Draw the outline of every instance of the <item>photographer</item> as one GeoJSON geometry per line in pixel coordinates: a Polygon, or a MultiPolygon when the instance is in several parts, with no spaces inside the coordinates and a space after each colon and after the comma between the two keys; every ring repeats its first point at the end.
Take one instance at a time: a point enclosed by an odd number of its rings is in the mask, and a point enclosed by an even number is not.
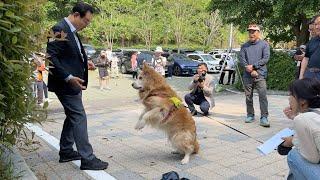
{"type": "Polygon", "coordinates": [[[188,88],[192,92],[186,95],[185,96],[185,100],[192,115],[196,115],[197,113],[196,108],[195,110],[194,104],[199,105],[201,110],[204,114],[206,116],[209,112],[209,108],[211,109],[215,106],[214,99],[214,82],[212,76],[206,74],[208,69],[207,70],[207,65],[204,63],[199,63],[198,65],[197,74],[193,76],[193,79],[188,88]]]}

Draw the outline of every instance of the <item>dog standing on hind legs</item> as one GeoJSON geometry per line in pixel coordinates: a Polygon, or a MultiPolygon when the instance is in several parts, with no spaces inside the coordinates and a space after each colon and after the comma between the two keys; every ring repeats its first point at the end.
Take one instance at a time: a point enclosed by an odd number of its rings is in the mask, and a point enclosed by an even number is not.
{"type": "Polygon", "coordinates": [[[162,76],[146,64],[144,64],[142,70],[138,76],[138,79],[131,86],[139,91],[139,96],[145,108],[138,121],[134,129],[141,130],[146,125],[150,125],[151,127],[159,129],[165,132],[168,136],[169,140],[173,146],[179,153],[184,153],[184,158],[180,161],[183,164],[189,163],[190,155],[199,151],[199,146],[196,134],[196,129],[195,122],[190,114],[183,104],[182,101],[166,82],[162,76]]]}

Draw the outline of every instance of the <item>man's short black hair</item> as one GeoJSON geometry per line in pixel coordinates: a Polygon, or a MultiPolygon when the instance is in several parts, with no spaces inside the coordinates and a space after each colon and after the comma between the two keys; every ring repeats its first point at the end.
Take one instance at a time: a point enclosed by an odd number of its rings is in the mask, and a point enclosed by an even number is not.
{"type": "Polygon", "coordinates": [[[82,2],[79,2],[75,4],[72,10],[72,13],[76,13],[77,11],[79,13],[81,18],[83,18],[86,14],[88,12],[94,13],[94,8],[90,5],[86,3],[82,2]]]}
{"type": "Polygon", "coordinates": [[[309,22],[308,24],[311,25],[309,24],[314,24],[315,20],[320,17],[320,14],[316,14],[318,15],[313,16],[309,22]]]}
{"type": "Polygon", "coordinates": [[[207,70],[208,68],[206,63],[200,63],[199,62],[198,67],[202,66],[202,65],[206,67],[207,70]]]}

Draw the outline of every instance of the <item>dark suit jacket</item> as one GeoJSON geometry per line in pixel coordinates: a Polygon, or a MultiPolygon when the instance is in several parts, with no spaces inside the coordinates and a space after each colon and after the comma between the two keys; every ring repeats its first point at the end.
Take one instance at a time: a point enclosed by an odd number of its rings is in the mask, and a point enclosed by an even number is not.
{"type": "Polygon", "coordinates": [[[85,51],[79,38],[81,49],[83,55],[83,59],[80,52],[73,34],[70,29],[66,21],[64,19],[51,28],[54,33],[63,31],[63,32],[67,33],[66,40],[48,39],[47,48],[47,52],[49,56],[50,66],[49,70],[48,83],[48,90],[58,94],[75,95],[80,93],[81,89],[72,86],[64,80],[70,75],[78,77],[85,81],[84,86],[87,86],[88,80],[88,72],[87,57],[85,51]]]}

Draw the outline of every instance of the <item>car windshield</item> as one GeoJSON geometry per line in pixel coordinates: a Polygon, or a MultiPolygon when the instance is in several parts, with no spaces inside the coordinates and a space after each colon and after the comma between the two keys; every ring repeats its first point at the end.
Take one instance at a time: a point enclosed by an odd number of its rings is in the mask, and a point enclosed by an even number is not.
{"type": "Polygon", "coordinates": [[[218,61],[218,60],[214,58],[210,55],[202,55],[202,56],[205,62],[206,61],[218,61]]]}
{"type": "Polygon", "coordinates": [[[193,60],[185,55],[181,54],[177,54],[173,56],[175,58],[173,59],[180,60],[184,60],[193,61],[193,60]]]}
{"type": "Polygon", "coordinates": [[[153,54],[152,56],[152,54],[144,53],[140,53],[142,54],[139,54],[137,58],[138,58],[138,63],[142,63],[144,60],[148,63],[152,63],[153,54]]]}

